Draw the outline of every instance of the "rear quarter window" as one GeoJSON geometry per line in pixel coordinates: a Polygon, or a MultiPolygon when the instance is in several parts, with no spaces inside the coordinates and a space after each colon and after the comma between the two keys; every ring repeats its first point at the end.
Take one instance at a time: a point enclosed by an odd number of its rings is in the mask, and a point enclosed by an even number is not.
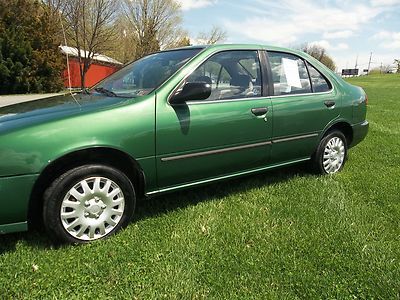
{"type": "Polygon", "coordinates": [[[310,64],[307,61],[307,65],[312,85],[313,92],[317,93],[320,92],[325,92],[329,91],[333,88],[332,87],[329,81],[315,68],[310,64]]]}

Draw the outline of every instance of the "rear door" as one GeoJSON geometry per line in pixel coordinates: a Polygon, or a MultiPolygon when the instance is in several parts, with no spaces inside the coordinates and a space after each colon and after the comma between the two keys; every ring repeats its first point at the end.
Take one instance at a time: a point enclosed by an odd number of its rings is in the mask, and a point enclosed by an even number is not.
{"type": "Polygon", "coordinates": [[[224,51],[213,55],[204,62],[185,79],[186,82],[205,82],[211,84],[212,88],[211,96],[205,100],[191,101],[179,106],[171,106],[166,98],[157,98],[157,138],[156,142],[158,182],[160,189],[196,181],[206,180],[234,173],[253,169],[267,164],[269,159],[272,132],[271,107],[271,99],[263,95],[261,67],[258,51],[251,50],[239,51],[224,51]]]}
{"type": "Polygon", "coordinates": [[[341,103],[341,98],[327,78],[313,66],[298,56],[289,53],[268,51],[268,58],[272,74],[273,86],[273,94],[271,97],[273,109],[273,143],[271,155],[271,163],[277,163],[310,157],[319,141],[319,135],[329,123],[339,116],[341,103]]]}

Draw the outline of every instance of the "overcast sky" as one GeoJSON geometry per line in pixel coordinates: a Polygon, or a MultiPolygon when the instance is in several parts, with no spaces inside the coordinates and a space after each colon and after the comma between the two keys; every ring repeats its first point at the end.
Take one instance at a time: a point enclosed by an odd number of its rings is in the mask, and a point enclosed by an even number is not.
{"type": "Polygon", "coordinates": [[[370,52],[373,52],[371,68],[380,66],[380,64],[392,64],[395,57],[400,59],[400,0],[324,0],[320,1],[312,0],[297,1],[293,0],[270,1],[264,0],[244,0],[240,1],[218,0],[179,0],[182,5],[185,27],[189,32],[190,38],[195,38],[199,32],[210,30],[213,25],[218,25],[228,33],[227,43],[257,43],[293,47],[305,42],[322,44],[334,59],[339,69],[344,68],[354,68],[357,56],[358,56],[358,67],[362,69],[367,68],[370,52]]]}

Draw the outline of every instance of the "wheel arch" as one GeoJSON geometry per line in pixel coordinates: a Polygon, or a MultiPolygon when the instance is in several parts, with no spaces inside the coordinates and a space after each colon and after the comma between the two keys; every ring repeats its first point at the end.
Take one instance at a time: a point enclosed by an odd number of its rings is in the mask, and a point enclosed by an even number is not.
{"type": "Polygon", "coordinates": [[[103,164],[117,169],[122,172],[127,176],[134,186],[137,197],[143,197],[145,189],[145,175],[139,163],[132,157],[123,151],[107,147],[92,147],[71,152],[64,155],[53,161],[44,168],[40,174],[33,187],[29,201],[28,214],[28,225],[35,225],[40,224],[42,218],[43,198],[43,194],[47,188],[54,180],[67,171],[84,164],[103,164]]]}
{"type": "Polygon", "coordinates": [[[348,147],[350,146],[353,140],[353,130],[351,125],[347,122],[342,120],[330,125],[326,128],[321,136],[321,140],[322,139],[328,134],[334,130],[338,130],[342,132],[346,138],[346,140],[348,147]]]}

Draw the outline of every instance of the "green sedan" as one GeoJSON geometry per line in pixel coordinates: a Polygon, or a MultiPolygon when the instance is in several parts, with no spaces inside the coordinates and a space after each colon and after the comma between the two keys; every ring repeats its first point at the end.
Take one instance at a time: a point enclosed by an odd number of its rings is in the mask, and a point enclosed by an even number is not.
{"type": "Polygon", "coordinates": [[[147,197],[211,182],[307,161],[321,174],[333,174],[339,172],[345,164],[348,149],[363,140],[368,130],[366,115],[367,96],[361,88],[348,84],[316,60],[302,52],[281,48],[256,45],[217,45],[206,47],[192,47],[176,49],[152,54],[130,64],[93,87],[80,93],[64,95],[0,108],[0,233],[6,233],[27,230],[30,224],[41,221],[50,236],[58,242],[85,243],[109,236],[128,224],[132,218],[137,198],[147,197]]]}

